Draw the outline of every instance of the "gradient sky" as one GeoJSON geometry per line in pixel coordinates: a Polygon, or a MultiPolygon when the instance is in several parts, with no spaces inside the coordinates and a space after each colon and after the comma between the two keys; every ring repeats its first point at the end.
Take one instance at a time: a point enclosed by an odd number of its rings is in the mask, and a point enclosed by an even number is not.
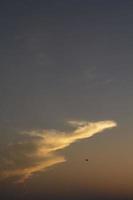
{"type": "Polygon", "coordinates": [[[133,108],[132,104],[133,100],[133,2],[130,0],[11,0],[2,0],[0,4],[0,196],[4,199],[29,199],[34,197],[42,199],[68,199],[72,198],[79,199],[92,198],[97,199],[103,196],[109,198],[123,197],[127,198],[133,197],[133,132],[133,108]],[[87,157],[88,162],[84,162],[87,157]]]}

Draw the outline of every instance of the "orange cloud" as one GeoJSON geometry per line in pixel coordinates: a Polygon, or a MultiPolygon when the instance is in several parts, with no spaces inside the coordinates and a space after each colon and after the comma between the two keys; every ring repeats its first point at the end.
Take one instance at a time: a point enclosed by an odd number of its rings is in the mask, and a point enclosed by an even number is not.
{"type": "MultiPolygon", "coordinates": [[[[78,140],[91,137],[97,133],[99,133],[105,130],[105,129],[109,129],[117,126],[117,124],[113,121],[104,121],[96,122],[74,121],[69,121],[68,123],[76,129],[71,132],[62,132],[55,130],[46,130],[38,131],[36,130],[23,133],[29,136],[31,140],[26,143],[27,147],[29,145],[34,146],[34,150],[33,150],[29,152],[25,152],[24,157],[23,159],[25,163],[28,161],[28,157],[31,161],[31,163],[28,163],[28,166],[21,166],[19,163],[19,166],[16,162],[16,167],[10,170],[9,169],[5,170],[1,170],[1,176],[5,178],[12,177],[18,177],[18,182],[23,182],[33,175],[35,173],[37,173],[43,171],[52,166],[66,161],[64,157],[60,156],[57,156],[57,152],[55,151],[58,151],[67,147],[78,140]]],[[[16,148],[17,153],[16,157],[22,156],[22,152],[19,156],[19,148],[20,144],[23,150],[25,143],[19,143],[16,148]]]]}

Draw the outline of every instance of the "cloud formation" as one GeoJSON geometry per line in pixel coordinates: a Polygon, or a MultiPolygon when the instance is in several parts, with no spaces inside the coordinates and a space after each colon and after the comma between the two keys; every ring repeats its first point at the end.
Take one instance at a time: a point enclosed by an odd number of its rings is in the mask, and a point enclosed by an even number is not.
{"type": "Polygon", "coordinates": [[[27,140],[16,144],[11,145],[10,150],[10,154],[9,152],[8,158],[4,158],[6,165],[8,162],[8,167],[1,170],[0,174],[1,178],[17,177],[17,182],[22,183],[24,182],[34,174],[43,171],[52,166],[66,161],[64,157],[59,155],[57,151],[58,151],[67,147],[78,140],[79,140],[91,137],[95,134],[104,131],[105,129],[109,129],[117,126],[116,122],[112,121],[89,122],[83,121],[70,121],[68,122],[74,129],[74,130],[70,132],[62,132],[55,130],[44,130],[40,131],[36,130],[22,133],[26,136],[27,136],[27,140]]]}

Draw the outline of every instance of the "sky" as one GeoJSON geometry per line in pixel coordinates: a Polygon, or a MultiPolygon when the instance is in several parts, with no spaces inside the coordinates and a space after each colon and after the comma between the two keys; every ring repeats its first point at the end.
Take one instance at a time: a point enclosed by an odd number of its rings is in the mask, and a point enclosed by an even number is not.
{"type": "Polygon", "coordinates": [[[132,143],[133,139],[133,125],[132,121],[133,117],[133,108],[132,104],[133,100],[133,58],[132,54],[133,40],[132,36],[133,34],[133,2],[129,0],[32,0],[2,0],[0,4],[0,197],[3,199],[46,199],[50,200],[57,199],[84,199],[133,199],[133,147],[132,143]]]}

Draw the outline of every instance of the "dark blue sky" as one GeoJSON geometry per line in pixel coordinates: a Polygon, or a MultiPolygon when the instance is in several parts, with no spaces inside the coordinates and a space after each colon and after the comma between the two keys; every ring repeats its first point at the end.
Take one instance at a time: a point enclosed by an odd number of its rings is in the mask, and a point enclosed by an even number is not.
{"type": "Polygon", "coordinates": [[[105,116],[111,109],[111,117],[115,115],[116,107],[123,107],[128,96],[132,96],[132,62],[132,48],[133,42],[132,37],[133,29],[132,24],[133,16],[132,11],[133,5],[131,1],[44,1],[12,1],[14,2],[5,1],[1,6],[1,15],[0,24],[1,28],[0,35],[1,45],[0,49],[1,63],[1,70],[0,77],[1,83],[0,87],[1,93],[1,108],[0,117],[3,124],[6,121],[15,126],[29,127],[42,125],[46,120],[50,125],[55,122],[57,114],[59,120],[70,117],[79,118],[90,118],[96,109],[98,113],[105,112],[105,116]],[[89,111],[92,107],[94,107],[93,112],[89,111]],[[112,106],[115,108],[112,112],[112,106]]]}

